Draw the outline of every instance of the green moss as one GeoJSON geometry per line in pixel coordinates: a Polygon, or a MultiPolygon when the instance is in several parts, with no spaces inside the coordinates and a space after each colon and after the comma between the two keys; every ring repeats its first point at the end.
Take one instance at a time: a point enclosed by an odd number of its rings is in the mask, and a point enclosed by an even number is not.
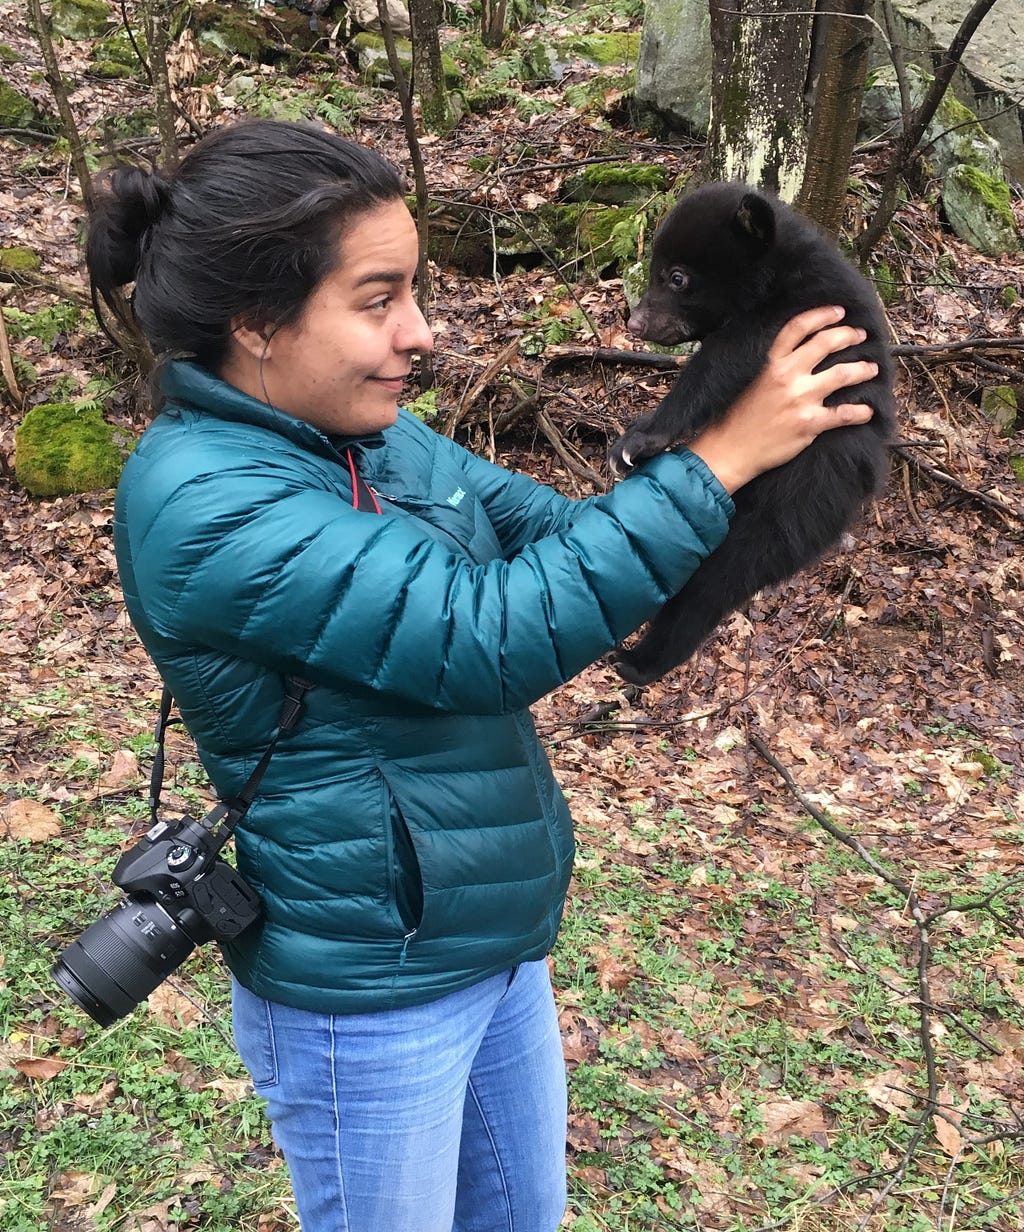
{"type": "Polygon", "coordinates": [[[1003,289],[1002,296],[1003,307],[1010,308],[1017,302],[1020,297],[1018,290],[1012,286],[1007,286],[1003,289]]]}
{"type": "Polygon", "coordinates": [[[51,7],[51,19],[53,31],[57,36],[73,40],[84,40],[103,36],[108,30],[111,20],[110,9],[100,0],[53,0],[51,7]]]}
{"type": "Polygon", "coordinates": [[[252,60],[259,60],[262,42],[256,20],[250,15],[213,2],[195,7],[191,13],[199,44],[208,50],[230,55],[236,54],[252,60]]]}
{"type": "Polygon", "coordinates": [[[0,128],[25,129],[44,132],[52,129],[53,123],[38,110],[32,101],[0,79],[0,128]]]}
{"type": "Polygon", "coordinates": [[[883,262],[878,262],[873,269],[872,276],[876,289],[883,304],[889,305],[895,301],[899,292],[899,286],[890,264],[883,262]]]}
{"type": "Polygon", "coordinates": [[[13,63],[20,62],[22,58],[19,53],[6,43],[0,43],[0,62],[7,63],[13,63]]]}
{"type": "Polygon", "coordinates": [[[1009,461],[1011,470],[1019,482],[1024,484],[1024,456],[1017,455],[1010,457],[1009,461]]]}
{"type": "Polygon", "coordinates": [[[995,427],[1001,436],[1008,437],[1015,431],[1018,418],[1018,402],[1015,390],[1011,385],[999,385],[983,389],[981,397],[981,407],[983,413],[995,427]]]}
{"type": "Polygon", "coordinates": [[[624,32],[596,33],[561,40],[557,45],[559,53],[569,58],[585,59],[600,67],[635,64],[639,55],[640,31],[622,31],[624,32]]]}
{"type": "Polygon", "coordinates": [[[93,75],[104,80],[129,79],[136,75],[130,67],[113,61],[103,60],[93,60],[90,66],[90,70],[93,75]]]}
{"type": "Polygon", "coordinates": [[[668,172],[661,165],[648,163],[608,163],[604,164],[592,164],[583,168],[579,175],[571,177],[566,183],[565,192],[567,199],[575,201],[596,201],[608,204],[620,204],[643,199],[656,192],[664,191],[668,184],[668,172]]]}
{"type": "Polygon", "coordinates": [[[1000,216],[1012,226],[1016,224],[1012,213],[1009,185],[1004,181],[998,180],[971,166],[963,165],[957,169],[958,177],[976,192],[992,212],[1000,216]]]}
{"type": "MultiPolygon", "coordinates": [[[[507,89],[489,86],[466,91],[463,96],[466,108],[474,114],[482,115],[498,109],[514,101],[514,93],[507,89]]],[[[490,161],[485,159],[479,159],[475,161],[481,162],[490,161]]]]}
{"type": "Polygon", "coordinates": [[[993,256],[1019,251],[1021,242],[1010,203],[1010,190],[1005,180],[995,178],[973,166],[961,164],[954,167],[943,183],[942,200],[945,214],[950,224],[959,235],[981,251],[993,256]]]}
{"type": "Polygon", "coordinates": [[[115,443],[113,428],[103,419],[102,410],[97,404],[49,403],[34,407],[25,416],[15,433],[15,471],[18,482],[34,497],[47,497],[109,488],[116,485],[123,463],[122,455],[115,443]]]}
{"type": "Polygon", "coordinates": [[[101,130],[104,141],[115,142],[124,138],[148,136],[156,129],[156,114],[149,106],[124,113],[112,112],[101,121],[101,130]]]}
{"type": "Polygon", "coordinates": [[[9,272],[34,272],[40,269],[40,260],[37,254],[30,248],[26,246],[16,246],[0,249],[0,271],[9,272]]]}
{"type": "MultiPolygon", "coordinates": [[[[116,64],[135,72],[142,72],[142,67],[138,57],[126,32],[122,28],[95,45],[92,56],[94,67],[99,64],[116,64]]],[[[141,31],[132,31],[135,41],[143,55],[147,55],[147,48],[144,36],[141,31]]]]}

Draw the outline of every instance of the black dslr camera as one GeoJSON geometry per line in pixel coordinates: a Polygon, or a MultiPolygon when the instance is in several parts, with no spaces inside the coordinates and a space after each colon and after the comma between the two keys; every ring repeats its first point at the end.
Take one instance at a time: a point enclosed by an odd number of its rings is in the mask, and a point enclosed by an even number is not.
{"type": "Polygon", "coordinates": [[[185,817],[171,822],[158,821],[137,844],[121,855],[112,875],[113,882],[127,893],[113,909],[89,927],[63,951],[52,971],[55,980],[73,1001],[104,1027],[130,1012],[179,966],[196,946],[210,940],[230,940],[261,916],[260,898],[231,865],[217,854],[231,833],[208,829],[229,812],[221,804],[200,823],[185,817]]]}
{"type": "Polygon", "coordinates": [[[285,693],[277,732],[244,786],[231,803],[219,802],[200,822],[184,817],[167,823],[157,818],[164,767],[164,739],[173,699],[165,687],[155,734],[157,749],[151,777],[150,798],[151,827],[145,836],[121,856],[112,875],[113,882],[127,893],[116,906],[84,931],[62,953],[52,969],[53,978],[69,997],[100,1025],[108,1026],[131,1011],[180,965],[196,946],[211,940],[224,941],[236,937],[259,918],[262,909],[259,897],[232,865],[218,855],[251,804],[280,737],[294,727],[302,711],[302,698],[311,685],[298,677],[284,677],[285,693]]]}

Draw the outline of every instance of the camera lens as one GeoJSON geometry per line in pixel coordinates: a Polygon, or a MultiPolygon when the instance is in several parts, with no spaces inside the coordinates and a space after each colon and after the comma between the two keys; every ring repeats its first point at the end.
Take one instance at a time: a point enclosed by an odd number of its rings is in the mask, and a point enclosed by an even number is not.
{"type": "Polygon", "coordinates": [[[63,951],[51,970],[56,982],[72,1000],[102,1026],[108,1026],[131,1011],[174,971],[195,947],[195,943],[157,902],[126,896],[109,912],[94,923],[63,951]]]}

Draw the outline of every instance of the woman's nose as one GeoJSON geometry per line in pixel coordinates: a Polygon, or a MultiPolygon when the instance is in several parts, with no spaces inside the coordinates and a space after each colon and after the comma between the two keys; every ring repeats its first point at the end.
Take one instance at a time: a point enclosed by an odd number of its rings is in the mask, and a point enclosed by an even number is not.
{"type": "Polygon", "coordinates": [[[396,349],[409,352],[428,353],[434,349],[434,340],[429,324],[417,305],[413,303],[409,308],[396,340],[396,349]]]}

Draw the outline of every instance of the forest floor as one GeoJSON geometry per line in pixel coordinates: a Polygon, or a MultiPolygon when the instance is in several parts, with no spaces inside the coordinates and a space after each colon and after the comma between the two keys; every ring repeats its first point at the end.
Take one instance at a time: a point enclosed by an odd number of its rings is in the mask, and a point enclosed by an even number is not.
{"type": "MultiPolygon", "coordinates": [[[[682,668],[642,691],[624,686],[608,664],[596,664],[534,709],[577,823],[580,857],[553,966],[570,1082],[570,1206],[563,1225],[578,1232],[996,1229],[1024,1226],[1024,558],[1024,488],[1009,468],[1022,439],[1001,437],[979,408],[982,390],[1021,372],[1020,352],[1007,347],[900,356],[900,439],[889,486],[840,548],[814,569],[756,598],[682,668]]],[[[49,979],[55,954],[115,899],[108,878],[117,854],[141,832],[159,683],[123,612],[111,545],[112,493],[36,501],[7,472],[0,480],[0,859],[4,964],[0,974],[0,1227],[4,1232],[296,1228],[284,1171],[230,1043],[225,974],[210,946],[199,950],[140,1010],[105,1032],[87,1024],[49,979]]],[[[470,276],[445,266],[432,270],[438,407],[460,407],[460,440],[576,497],[601,490],[608,441],[667,389],[670,376],[591,362],[551,365],[559,346],[629,348],[620,270],[558,272],[543,262],[470,276]],[[493,427],[510,408],[521,412],[515,429],[499,435],[493,427]]],[[[27,243],[41,256],[41,276],[0,290],[28,404],[95,396],[113,422],[136,435],[146,423],[142,393],[84,307],[81,201],[62,146],[0,138],[0,247],[27,243]]],[[[511,214],[557,196],[575,166],[616,146],[630,160],[686,171],[699,154],[568,105],[565,81],[520,87],[532,107],[503,105],[422,146],[432,189],[511,214]]],[[[879,256],[895,274],[889,315],[897,344],[922,346],[1024,335],[1020,262],[980,257],[945,229],[928,182],[901,209],[879,256]]],[[[91,141],[148,99],[145,85],[91,77],[84,43],[60,45],[77,123],[91,141]]],[[[294,99],[311,81],[235,62],[207,61],[208,84],[179,87],[198,124],[221,122],[211,104],[240,110],[225,84],[242,73],[261,77],[260,99],[294,99]]],[[[339,49],[334,77],[364,94],[354,131],[405,167],[409,163],[395,97],[364,86],[339,49]]],[[[24,58],[4,72],[43,101],[39,55],[11,2],[0,4],[0,39],[24,58]]],[[[179,733],[171,741],[172,798],[193,807],[206,791],[193,749],[179,733]]],[[[877,154],[856,159],[848,228],[875,197],[877,154]]],[[[0,455],[11,462],[16,414],[8,402],[0,422],[0,455]]],[[[552,11],[547,30],[595,22],[593,13],[552,11]]],[[[603,24],[638,29],[638,15],[602,8],[603,24]]]]}

